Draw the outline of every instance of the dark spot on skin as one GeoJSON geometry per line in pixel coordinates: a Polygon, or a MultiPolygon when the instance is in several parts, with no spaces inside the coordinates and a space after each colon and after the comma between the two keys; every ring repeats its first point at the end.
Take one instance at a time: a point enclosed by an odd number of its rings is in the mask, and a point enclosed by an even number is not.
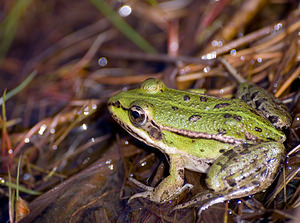
{"type": "Polygon", "coordinates": [[[269,163],[274,161],[276,159],[271,159],[267,161],[269,163]]]}
{"type": "Polygon", "coordinates": [[[235,162],[239,162],[238,158],[233,158],[234,163],[235,162]]]}
{"type": "Polygon", "coordinates": [[[262,98],[260,99],[256,101],[255,100],[255,104],[256,108],[260,107],[261,104],[267,100],[263,98],[262,98]]]}
{"type": "Polygon", "coordinates": [[[247,102],[247,99],[245,95],[244,95],[240,98],[244,101],[247,102]]]}
{"type": "Polygon", "coordinates": [[[257,96],[259,92],[257,91],[258,92],[254,92],[251,96],[251,100],[252,100],[257,96]]]}
{"type": "Polygon", "coordinates": [[[163,91],[163,89],[160,89],[161,94],[163,91]]]}
{"type": "Polygon", "coordinates": [[[219,103],[221,104],[216,104],[214,107],[214,109],[224,108],[225,107],[231,105],[228,103],[219,103]]]}
{"type": "Polygon", "coordinates": [[[267,139],[271,141],[275,141],[275,139],[268,137],[267,139]]]}
{"type": "Polygon", "coordinates": [[[246,102],[249,101],[250,95],[251,94],[248,93],[244,94],[241,98],[242,100],[246,102]]]}
{"type": "Polygon", "coordinates": [[[157,140],[161,140],[162,138],[161,131],[155,127],[153,127],[148,131],[148,135],[149,134],[151,138],[153,138],[157,140]]]}
{"type": "Polygon", "coordinates": [[[178,107],[172,106],[173,111],[177,111],[178,109],[178,107]]]}
{"type": "Polygon", "coordinates": [[[226,134],[226,130],[224,129],[218,129],[218,133],[224,135],[222,134],[226,134]]]}
{"type": "Polygon", "coordinates": [[[254,130],[258,132],[262,132],[262,129],[258,127],[255,127],[254,130]]]}
{"type": "Polygon", "coordinates": [[[269,116],[268,119],[269,119],[271,123],[277,123],[278,121],[278,117],[276,116],[269,116]]]}
{"type": "Polygon", "coordinates": [[[251,145],[247,143],[244,143],[242,144],[243,148],[247,148],[251,147],[251,145]]]}
{"type": "Polygon", "coordinates": [[[233,118],[237,121],[241,121],[242,119],[242,117],[238,115],[233,115],[233,118]]]}
{"type": "Polygon", "coordinates": [[[179,169],[178,172],[179,176],[182,178],[184,178],[184,170],[183,169],[179,169]]]}
{"type": "Polygon", "coordinates": [[[246,148],[239,153],[242,155],[244,155],[250,153],[250,150],[247,148],[246,148]]]}
{"type": "Polygon", "coordinates": [[[235,151],[233,150],[229,150],[225,153],[229,160],[236,158],[239,154],[235,151]]]}
{"type": "Polygon", "coordinates": [[[204,152],[204,149],[200,149],[200,152],[204,152]]]}
{"type": "Polygon", "coordinates": [[[195,143],[195,140],[192,140],[192,143],[195,143]]]}
{"type": "Polygon", "coordinates": [[[219,171],[223,171],[226,167],[226,165],[221,163],[222,162],[217,162],[219,163],[215,164],[221,167],[221,170],[219,171]]]}
{"type": "Polygon", "coordinates": [[[184,101],[189,101],[190,99],[191,98],[187,95],[184,96],[184,101]]]}
{"type": "Polygon", "coordinates": [[[253,109],[250,109],[250,113],[251,112],[256,115],[259,115],[257,111],[253,109]]]}
{"type": "Polygon", "coordinates": [[[203,96],[200,96],[200,101],[202,102],[206,102],[207,100],[207,98],[203,96]]]}
{"type": "Polygon", "coordinates": [[[120,102],[118,101],[117,100],[114,104],[114,106],[116,106],[118,108],[122,107],[121,106],[120,102]]]}
{"type": "Polygon", "coordinates": [[[251,182],[253,185],[260,185],[260,182],[257,180],[255,180],[251,182]]]}
{"type": "Polygon", "coordinates": [[[194,122],[196,122],[201,119],[201,116],[199,115],[193,115],[189,117],[189,121],[194,122]]]}
{"type": "Polygon", "coordinates": [[[261,169],[261,167],[260,167],[256,169],[255,172],[259,172],[261,169]]]}
{"type": "Polygon", "coordinates": [[[236,186],[236,182],[234,180],[230,179],[231,180],[227,180],[227,183],[230,184],[228,185],[232,187],[236,186]]]}
{"type": "Polygon", "coordinates": [[[268,172],[267,169],[265,170],[262,172],[261,172],[260,176],[264,178],[266,177],[268,172]]]}
{"type": "Polygon", "coordinates": [[[230,114],[224,114],[224,118],[229,118],[233,116],[230,114]]]}
{"type": "Polygon", "coordinates": [[[260,109],[263,111],[267,112],[267,110],[263,105],[260,109]]]}
{"type": "Polygon", "coordinates": [[[226,151],[224,149],[220,149],[219,151],[220,153],[224,153],[226,151]]]}

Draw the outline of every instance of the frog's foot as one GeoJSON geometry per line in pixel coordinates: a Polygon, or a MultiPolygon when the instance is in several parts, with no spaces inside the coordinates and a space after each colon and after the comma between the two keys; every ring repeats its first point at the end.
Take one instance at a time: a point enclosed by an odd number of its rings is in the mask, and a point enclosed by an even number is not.
{"type": "Polygon", "coordinates": [[[177,210],[194,206],[200,206],[198,210],[198,216],[200,216],[202,212],[215,204],[224,202],[225,201],[230,200],[232,196],[231,194],[225,195],[220,195],[213,193],[206,192],[197,196],[191,200],[185,203],[177,205],[173,210],[177,210]]]}
{"type": "Polygon", "coordinates": [[[146,198],[154,202],[159,203],[163,203],[171,200],[175,198],[184,191],[189,190],[194,186],[190,184],[184,184],[184,159],[179,155],[173,154],[169,156],[170,160],[170,175],[167,177],[155,188],[144,185],[133,178],[129,179],[138,186],[145,190],[145,192],[139,193],[132,196],[129,200],[130,201],[134,199],[139,197],[146,198]]]}
{"type": "Polygon", "coordinates": [[[154,189],[154,187],[151,187],[146,185],[131,177],[130,176],[129,181],[133,183],[139,187],[145,190],[145,192],[139,193],[134,194],[134,195],[129,198],[128,203],[130,203],[133,199],[141,197],[144,198],[148,198],[152,196],[154,189]]]}
{"type": "Polygon", "coordinates": [[[200,206],[198,210],[198,217],[201,213],[201,212],[205,210],[211,206],[215,204],[223,202],[227,200],[225,196],[221,196],[214,193],[208,192],[204,192],[191,199],[191,200],[185,203],[175,206],[173,210],[177,210],[194,206],[200,206]]]}
{"type": "Polygon", "coordinates": [[[147,186],[145,185],[133,178],[129,178],[129,180],[139,187],[145,190],[145,192],[143,192],[135,194],[129,198],[128,203],[130,203],[133,199],[138,198],[147,198],[147,199],[157,203],[163,203],[173,199],[185,191],[189,190],[193,188],[193,185],[189,184],[186,184],[176,190],[171,193],[170,194],[168,188],[166,188],[159,186],[155,188],[153,187],[147,186]]]}

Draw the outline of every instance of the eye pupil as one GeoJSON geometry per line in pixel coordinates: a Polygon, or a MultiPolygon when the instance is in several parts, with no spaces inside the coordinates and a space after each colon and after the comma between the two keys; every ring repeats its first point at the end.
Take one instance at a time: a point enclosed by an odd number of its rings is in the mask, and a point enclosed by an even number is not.
{"type": "Polygon", "coordinates": [[[138,119],[140,116],[139,112],[135,111],[131,111],[131,114],[134,119],[138,119]]]}

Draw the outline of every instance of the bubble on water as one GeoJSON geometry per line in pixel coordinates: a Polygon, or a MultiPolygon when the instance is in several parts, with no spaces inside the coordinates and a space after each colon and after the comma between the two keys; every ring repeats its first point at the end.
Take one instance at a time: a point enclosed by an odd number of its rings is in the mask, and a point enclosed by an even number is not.
{"type": "Polygon", "coordinates": [[[106,66],[108,62],[107,58],[105,57],[100,57],[98,60],[98,64],[102,67],[106,66]]]}
{"type": "Polygon", "coordinates": [[[119,15],[122,17],[126,17],[130,15],[132,11],[132,8],[128,5],[123,5],[123,6],[119,8],[119,15]]]}
{"type": "Polygon", "coordinates": [[[237,52],[236,49],[232,49],[230,52],[231,55],[234,56],[235,56],[237,52]]]}

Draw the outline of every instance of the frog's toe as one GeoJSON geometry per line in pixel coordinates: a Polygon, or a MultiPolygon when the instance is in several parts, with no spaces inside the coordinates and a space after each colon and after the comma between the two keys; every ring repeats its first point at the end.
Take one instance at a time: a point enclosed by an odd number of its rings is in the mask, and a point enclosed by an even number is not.
{"type": "Polygon", "coordinates": [[[153,200],[154,196],[153,198],[153,191],[144,191],[146,192],[137,193],[130,197],[128,201],[129,204],[133,199],[140,198],[146,198],[150,200],[153,200]]]}
{"type": "Polygon", "coordinates": [[[219,196],[213,193],[208,192],[204,192],[195,197],[189,201],[185,203],[175,206],[173,210],[177,210],[190,207],[193,206],[200,206],[199,210],[198,211],[198,215],[200,215],[202,211],[206,210],[206,209],[214,204],[222,202],[225,200],[223,196],[219,196]]]}
{"type": "Polygon", "coordinates": [[[190,207],[198,204],[204,200],[208,199],[207,195],[208,197],[208,195],[206,192],[205,194],[201,194],[195,197],[189,201],[182,204],[176,205],[174,208],[174,210],[177,210],[190,207]]]}
{"type": "Polygon", "coordinates": [[[147,191],[153,191],[154,189],[155,188],[146,185],[135,179],[131,177],[129,177],[129,181],[131,182],[140,188],[147,191]]]}

